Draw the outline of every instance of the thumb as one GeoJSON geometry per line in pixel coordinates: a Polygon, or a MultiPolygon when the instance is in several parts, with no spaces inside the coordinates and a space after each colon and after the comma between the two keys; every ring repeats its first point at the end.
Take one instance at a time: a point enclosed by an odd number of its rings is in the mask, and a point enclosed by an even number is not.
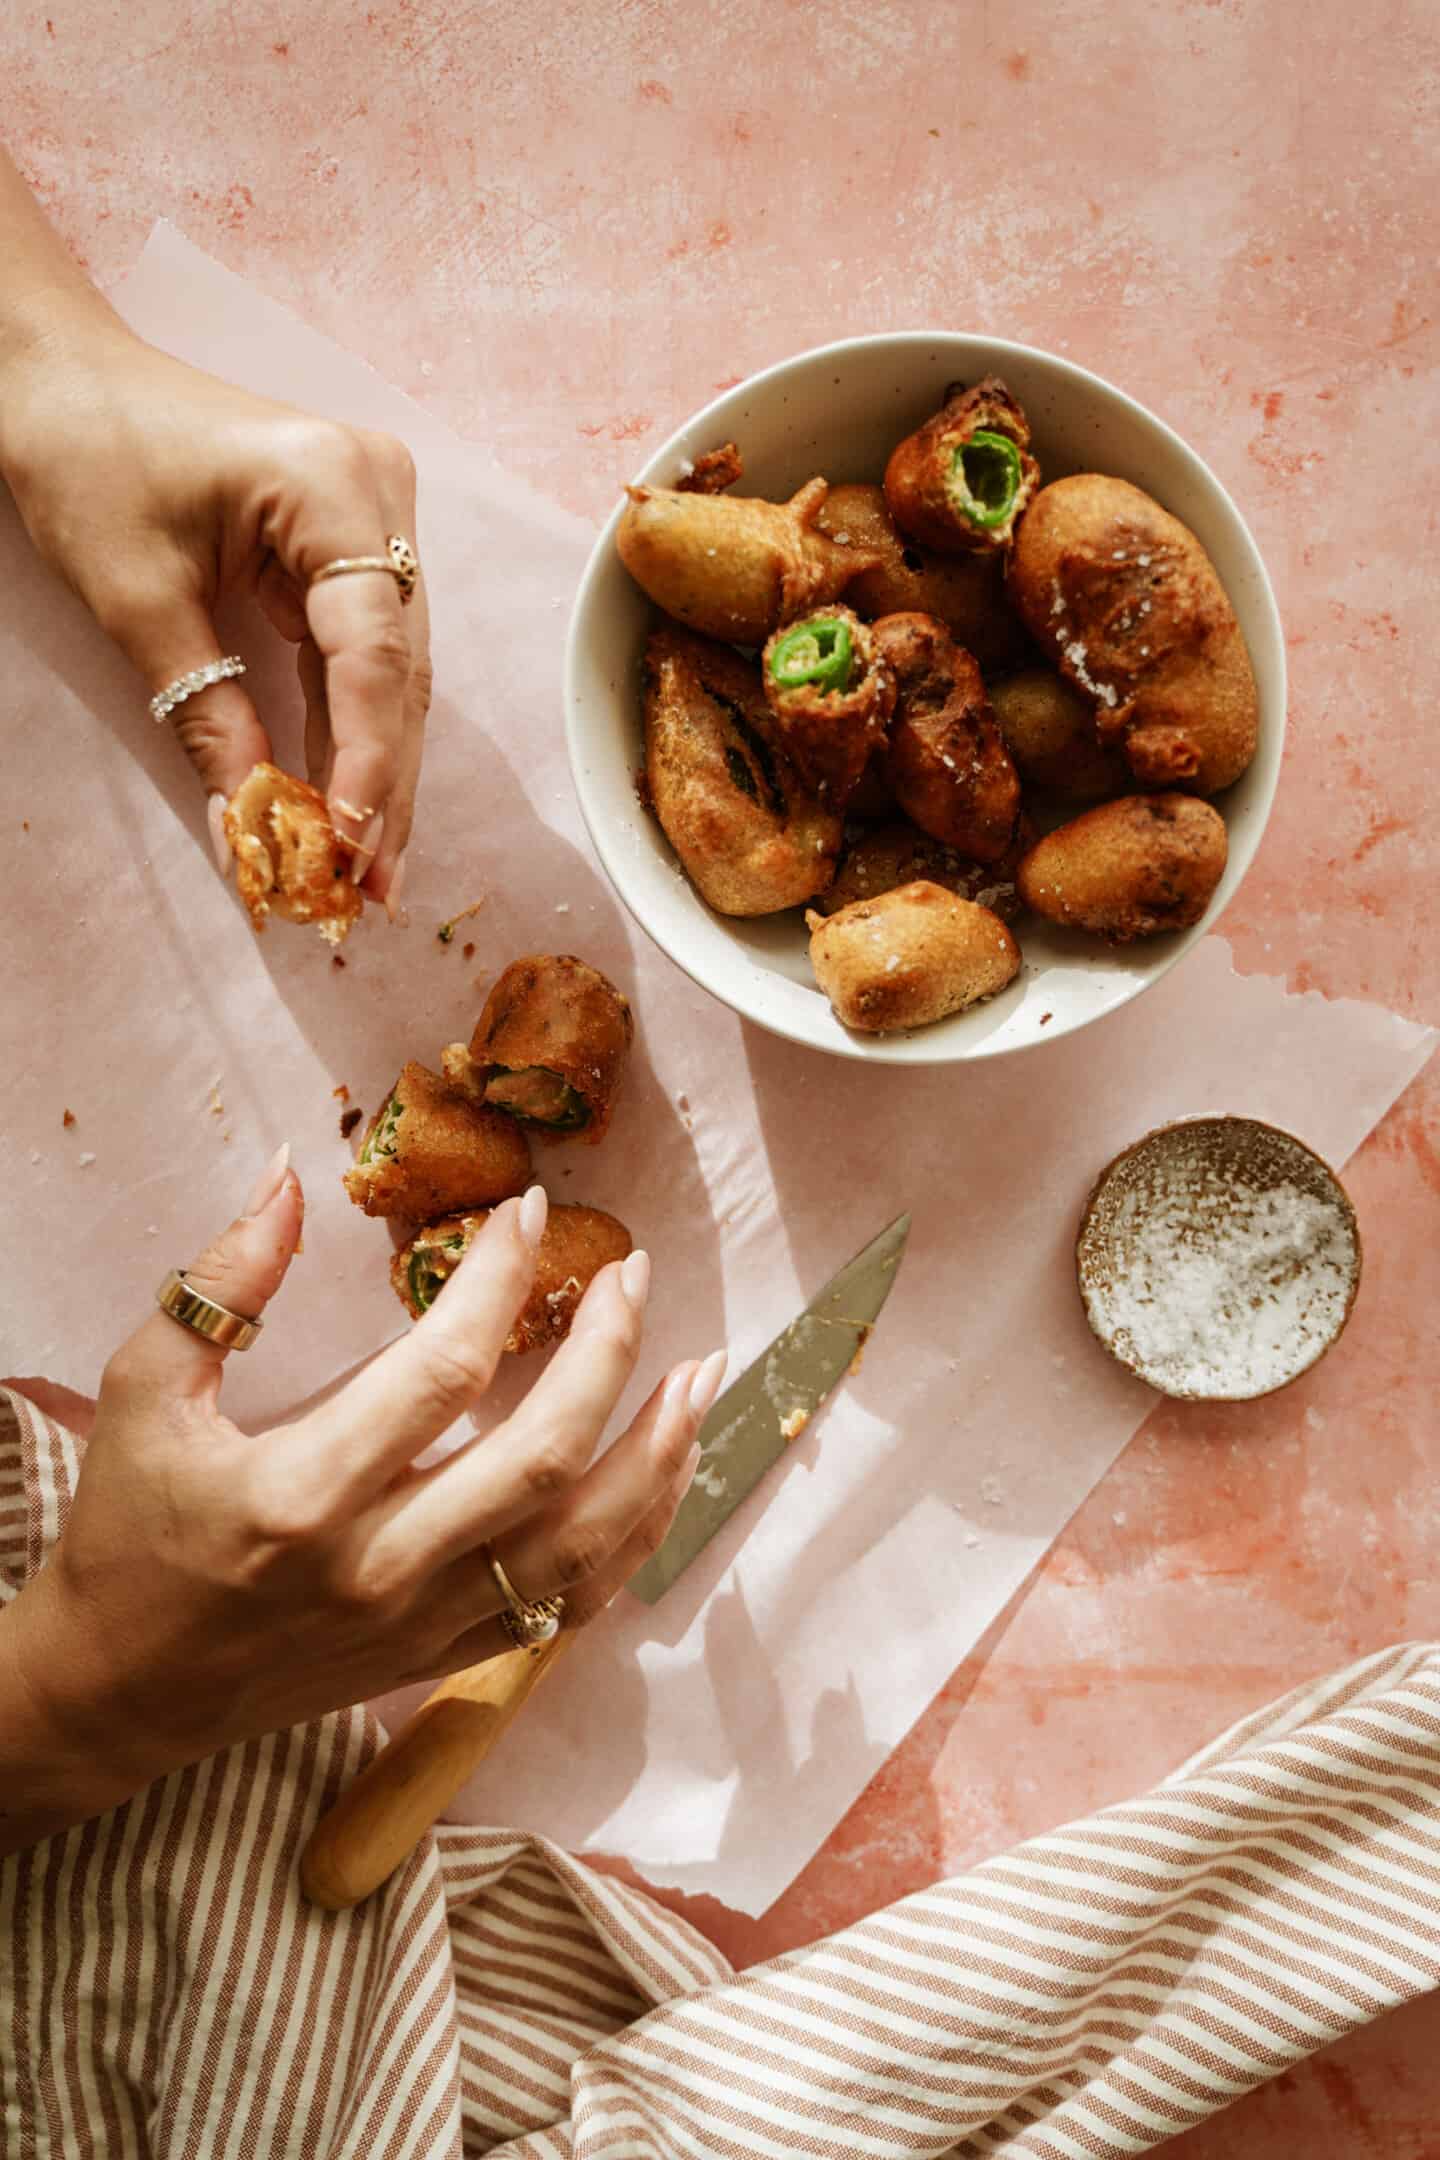
{"type": "MultiPolygon", "coordinates": [[[[297,1176],[289,1167],[289,1144],[281,1148],[258,1176],[240,1215],[183,1271],[187,1286],[242,1318],[257,1321],[285,1278],[303,1227],[303,1196],[297,1176]]],[[[194,1398],[217,1394],[226,1350],[164,1311],[155,1310],[106,1369],[106,1390],[119,1383],[194,1398]]]]}

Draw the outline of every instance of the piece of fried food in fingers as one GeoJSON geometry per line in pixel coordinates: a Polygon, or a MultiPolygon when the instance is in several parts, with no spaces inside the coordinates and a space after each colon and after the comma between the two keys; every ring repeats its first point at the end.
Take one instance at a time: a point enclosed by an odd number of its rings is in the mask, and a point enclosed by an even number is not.
{"type": "MultiPolygon", "coordinates": [[[[599,1209],[578,1205],[551,1205],[538,1250],[533,1286],[505,1342],[505,1351],[518,1356],[560,1342],[568,1332],[586,1288],[604,1266],[626,1258],[632,1249],[630,1233],[618,1219],[599,1209]]],[[[486,1222],[489,1210],[453,1214],[421,1229],[391,1260],[391,1284],[412,1318],[417,1319],[429,1308],[486,1222]]]]}
{"type": "Polygon", "coordinates": [[[943,552],[1004,554],[1039,483],[1039,467],[1030,453],[1030,428],[1021,406],[998,377],[987,377],[969,389],[953,385],[940,411],[894,449],[887,464],[883,488],[890,511],[904,534],[943,552]]]}
{"type": "Polygon", "coordinates": [[[1063,674],[1092,704],[1100,744],[1118,748],[1141,786],[1212,794],[1232,784],[1250,763],[1258,740],[1258,696],[1244,636],[1221,581],[1197,537],[1143,491],[1118,478],[1082,473],[1051,483],[1037,494],[1022,523],[1009,569],[1011,595],[1026,625],[1063,674]]]}
{"type": "Polygon", "coordinates": [[[1096,801],[1124,793],[1134,784],[1124,759],[1116,748],[1102,746],[1097,736],[1093,705],[1074,686],[1046,667],[1032,667],[989,685],[989,699],[1003,738],[1024,784],[1073,801],[1096,801]]]}
{"type": "Polygon", "coordinates": [[[811,963],[819,984],[841,1024],[864,1033],[892,1033],[926,1026],[998,993],[1019,973],[1020,951],[1012,932],[993,911],[923,879],[851,905],[828,917],[808,910],[811,963]]]}
{"type": "Polygon", "coordinates": [[[653,632],[647,644],[642,676],[646,751],[645,785],[650,804],[686,873],[708,904],[723,914],[748,917],[778,912],[811,898],[830,883],[842,838],[842,817],[805,784],[783,745],[762,689],[758,669],[729,648],[668,626],[653,632]]]}
{"type": "Polygon", "coordinates": [[[788,503],[637,485],[630,487],[617,534],[617,547],[627,570],[655,604],[676,621],[703,635],[744,645],[761,646],[777,627],[807,610],[838,598],[851,578],[876,560],[871,551],[839,545],[815,523],[829,487],[820,477],[805,484],[788,503]]]}
{"type": "Polygon", "coordinates": [[[1019,665],[1028,649],[1027,638],[1006,594],[1003,557],[998,554],[942,554],[901,533],[889,511],[883,488],[874,484],[848,483],[832,487],[816,518],[818,527],[838,540],[876,555],[876,564],[853,577],[845,588],[846,603],[869,620],[891,613],[922,612],[942,621],[959,644],[972,653],[986,673],[1019,665]]]}
{"type": "Polygon", "coordinates": [[[553,1137],[577,1136],[597,1145],[608,1130],[633,1034],[633,1018],[628,1001],[601,972],[573,955],[528,955],[509,964],[491,987],[469,1045],[451,1044],[441,1057],[445,1076],[475,1098],[553,1137]]]}
{"type": "Polygon", "coordinates": [[[367,1215],[419,1220],[464,1209],[493,1206],[524,1191],[531,1178],[530,1152],[524,1133],[513,1118],[473,1100],[419,1063],[408,1062],[367,1129],[355,1162],[343,1178],[348,1195],[367,1215]]]}
{"type": "Polygon", "coordinates": [[[1033,842],[1036,833],[1022,815],[1019,833],[1008,854],[997,862],[980,864],[901,819],[863,833],[844,853],[831,886],[811,904],[816,912],[827,917],[855,902],[874,899],[901,886],[924,880],[984,906],[1008,922],[1020,911],[1014,873],[1020,857],[1033,842]]]}
{"type": "Polygon", "coordinates": [[[898,693],[886,751],[886,773],[896,804],[920,828],[963,854],[981,861],[999,861],[1012,845],[1020,811],[1020,782],[992,713],[978,665],[937,620],[917,613],[885,617],[872,626],[876,642],[895,675],[898,693]]]}
{"type": "Polygon", "coordinates": [[[871,629],[849,608],[836,604],[810,612],[774,633],[761,655],[763,693],[780,730],[780,737],[802,777],[829,805],[842,810],[856,789],[873,754],[884,745],[896,695],[894,676],[881,654],[871,629]]]}
{"type": "Polygon", "coordinates": [[[1087,930],[1119,943],[1187,928],[1200,920],[1224,873],[1229,845],[1225,822],[1211,805],[1194,796],[1172,793],[1132,796],[1099,805],[1041,838],[1020,861],[1017,878],[1021,899],[1032,911],[1059,924],[1087,930]]]}
{"type": "Polygon", "coordinates": [[[310,784],[266,761],[256,765],[226,804],[223,815],[225,833],[235,859],[237,888],[257,933],[264,930],[269,915],[317,927],[329,944],[339,945],[362,912],[363,896],[351,877],[352,851],[336,838],[324,796],[310,784]]]}

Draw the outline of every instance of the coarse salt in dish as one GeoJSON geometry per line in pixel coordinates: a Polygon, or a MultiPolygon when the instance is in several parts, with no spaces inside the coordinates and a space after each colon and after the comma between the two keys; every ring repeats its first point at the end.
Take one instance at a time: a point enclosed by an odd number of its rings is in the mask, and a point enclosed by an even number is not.
{"type": "Polygon", "coordinates": [[[1078,1281],[1090,1326],[1111,1354],[1157,1390],[1182,1399],[1249,1400],[1287,1385],[1317,1361],[1344,1330],[1358,1286],[1362,1253],[1353,1207],[1330,1167],[1292,1135],[1250,1119],[1221,1117],[1190,1120],[1152,1133],[1116,1158],[1099,1179],[1087,1204],[1077,1245],[1078,1281]]]}

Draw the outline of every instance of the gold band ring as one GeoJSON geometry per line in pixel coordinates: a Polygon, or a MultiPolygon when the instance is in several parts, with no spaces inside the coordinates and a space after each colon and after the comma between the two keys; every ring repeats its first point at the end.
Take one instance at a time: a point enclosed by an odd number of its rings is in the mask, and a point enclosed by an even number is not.
{"type": "Polygon", "coordinates": [[[336,558],[316,571],[310,581],[311,586],[335,577],[353,574],[378,572],[392,576],[399,588],[402,605],[408,605],[413,598],[420,574],[418,558],[411,544],[401,535],[393,534],[387,537],[387,554],[336,558]]]}
{"type": "Polygon", "coordinates": [[[156,1304],[177,1322],[221,1348],[246,1351],[262,1332],[263,1322],[237,1314],[197,1290],[187,1281],[184,1272],[171,1269],[156,1292],[156,1304]]]}
{"type": "Polygon", "coordinates": [[[534,1651],[557,1635],[564,1609],[564,1599],[558,1596],[529,1601],[522,1599],[498,1557],[487,1544],[482,1550],[506,1608],[498,1617],[503,1629],[515,1647],[534,1651]]]}

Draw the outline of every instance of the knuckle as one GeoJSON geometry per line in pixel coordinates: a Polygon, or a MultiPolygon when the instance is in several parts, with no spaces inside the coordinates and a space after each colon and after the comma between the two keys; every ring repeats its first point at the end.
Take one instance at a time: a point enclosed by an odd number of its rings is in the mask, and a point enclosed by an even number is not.
{"type": "Polygon", "coordinates": [[[413,496],[416,487],[417,472],[414,458],[409,448],[400,438],[387,434],[381,434],[373,438],[374,455],[392,484],[413,496]]]}
{"type": "Polygon", "coordinates": [[[441,1336],[428,1345],[420,1385],[429,1398],[428,1406],[441,1411],[484,1392],[493,1380],[497,1359],[496,1354],[459,1338],[441,1336]]]}
{"type": "Polygon", "coordinates": [[[330,1600],[337,1609],[348,1614],[382,1620],[399,1617],[408,1601],[408,1586],[393,1564],[383,1554],[368,1549],[339,1557],[327,1574],[330,1600]]]}
{"type": "Polygon", "coordinates": [[[555,1580],[562,1588],[584,1580],[598,1571],[608,1556],[610,1542],[598,1524],[577,1522],[567,1525],[557,1533],[552,1552],[552,1570],[555,1580]]]}
{"type": "Polygon", "coordinates": [[[381,621],[368,632],[362,650],[367,661],[376,669],[403,684],[408,684],[413,666],[413,657],[406,629],[397,621],[381,621]]]}
{"type": "Polygon", "coordinates": [[[366,449],[359,433],[344,424],[317,418],[308,424],[307,454],[314,464],[326,467],[337,481],[347,490],[363,488],[369,471],[366,449]]]}
{"type": "Polygon", "coordinates": [[[429,710],[433,695],[434,681],[434,669],[428,654],[412,655],[408,683],[408,696],[413,717],[423,719],[429,710]]]}
{"type": "Polygon", "coordinates": [[[332,1527],[331,1512],[319,1491],[291,1479],[271,1479],[258,1482],[250,1494],[248,1512],[252,1530],[263,1547],[291,1553],[322,1544],[332,1527]]]}
{"type": "Polygon", "coordinates": [[[538,1501],[552,1500],[567,1491],[573,1481],[572,1467],[563,1449],[555,1441],[548,1441],[538,1446],[525,1461],[522,1471],[523,1485],[528,1495],[538,1501]]]}

